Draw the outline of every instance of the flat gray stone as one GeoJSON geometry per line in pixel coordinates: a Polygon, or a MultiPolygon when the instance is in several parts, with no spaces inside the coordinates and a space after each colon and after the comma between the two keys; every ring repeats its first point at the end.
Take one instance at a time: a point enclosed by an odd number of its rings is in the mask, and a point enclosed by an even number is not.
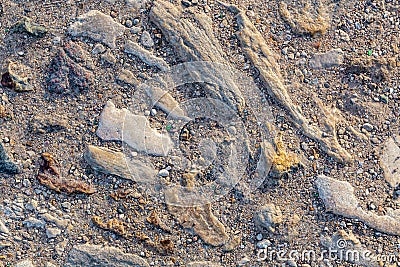
{"type": "Polygon", "coordinates": [[[65,265],[67,267],[85,266],[98,267],[149,267],[148,263],[142,258],[134,254],[123,253],[120,249],[113,247],[105,247],[98,245],[86,245],[82,245],[74,246],[70,252],[69,252],[67,261],[65,265]]]}
{"type": "Polygon", "coordinates": [[[162,134],[151,128],[147,119],[145,116],[135,115],[126,109],[117,109],[111,101],[108,101],[100,117],[99,126],[97,130],[97,134],[101,139],[106,140],[122,141],[136,151],[158,156],[166,156],[172,148],[173,143],[168,134],[162,134]]]}
{"type": "Polygon", "coordinates": [[[384,171],[384,175],[385,179],[389,184],[393,188],[397,187],[400,183],[400,136],[394,136],[385,143],[380,156],[380,166],[384,171]]]}
{"type": "Polygon", "coordinates": [[[387,215],[380,216],[370,211],[365,211],[361,208],[357,199],[354,193],[354,189],[350,183],[333,179],[323,175],[317,177],[316,183],[320,197],[323,201],[325,205],[326,211],[349,218],[360,220],[370,227],[376,230],[387,234],[400,235],[400,210],[393,210],[387,207],[387,215]]]}
{"type": "Polygon", "coordinates": [[[343,52],[341,49],[334,49],[324,53],[318,53],[313,56],[310,60],[310,67],[314,69],[329,68],[336,67],[342,64],[344,59],[343,52]]]}
{"type": "Polygon", "coordinates": [[[90,38],[95,41],[101,42],[111,48],[115,48],[116,37],[123,35],[125,28],[123,25],[113,20],[111,16],[105,14],[97,10],[92,10],[78,17],[76,22],[71,25],[68,30],[69,34],[74,37],[86,37],[90,38]]]}

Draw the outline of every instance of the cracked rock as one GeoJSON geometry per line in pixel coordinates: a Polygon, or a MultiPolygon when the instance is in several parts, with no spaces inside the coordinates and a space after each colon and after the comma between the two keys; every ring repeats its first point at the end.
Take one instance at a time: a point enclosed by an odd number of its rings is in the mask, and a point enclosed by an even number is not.
{"type": "Polygon", "coordinates": [[[78,17],[76,22],[71,25],[68,30],[70,35],[74,37],[86,37],[90,38],[95,41],[101,42],[111,48],[115,48],[116,37],[123,35],[125,28],[123,25],[115,21],[114,21],[112,17],[101,12],[96,10],[92,10],[78,17]]]}

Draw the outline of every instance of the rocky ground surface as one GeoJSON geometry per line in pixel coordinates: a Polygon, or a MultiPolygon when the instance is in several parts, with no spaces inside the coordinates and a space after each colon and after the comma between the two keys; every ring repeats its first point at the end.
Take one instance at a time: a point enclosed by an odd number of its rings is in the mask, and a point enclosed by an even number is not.
{"type": "Polygon", "coordinates": [[[400,258],[400,104],[400,3],[394,0],[320,1],[221,1],[187,0],[168,2],[161,0],[70,0],[64,1],[2,0],[0,4],[0,60],[1,64],[0,111],[0,266],[280,266],[399,266],[400,258]],[[198,187],[205,188],[210,184],[219,188],[199,202],[188,198],[198,187]],[[175,78],[194,79],[192,83],[169,88],[169,79],[159,74],[175,70],[175,78]],[[214,62],[220,65],[197,65],[195,69],[173,68],[177,64],[198,61],[214,62]],[[216,182],[222,173],[233,182],[226,191],[216,182]],[[188,101],[199,97],[218,100],[198,106],[188,101]],[[233,146],[240,157],[239,161],[230,161],[229,152],[233,146]],[[211,114],[220,120],[198,118],[197,114],[211,114]],[[198,74],[207,78],[205,83],[195,80],[198,74]],[[359,254],[360,258],[345,256],[350,252],[359,254]],[[334,250],[334,256],[323,254],[328,250],[334,250]],[[157,185],[148,186],[155,177],[157,185]],[[243,87],[243,81],[255,87],[243,87]]]}

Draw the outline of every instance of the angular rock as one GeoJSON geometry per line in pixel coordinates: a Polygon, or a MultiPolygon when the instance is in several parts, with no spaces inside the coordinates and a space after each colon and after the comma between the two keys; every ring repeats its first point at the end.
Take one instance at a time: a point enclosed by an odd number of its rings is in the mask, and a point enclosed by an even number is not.
{"type": "Polygon", "coordinates": [[[186,264],[186,267],[221,267],[221,265],[220,264],[208,261],[199,261],[195,262],[191,262],[186,264]]]}
{"type": "Polygon", "coordinates": [[[354,189],[350,183],[341,181],[322,175],[317,177],[316,183],[320,197],[323,201],[325,205],[326,211],[348,218],[360,220],[375,230],[389,234],[396,235],[400,235],[400,210],[392,210],[387,207],[387,214],[381,216],[369,211],[365,211],[361,208],[357,199],[354,193],[354,189]]]}
{"type": "Polygon", "coordinates": [[[83,266],[104,267],[149,267],[148,263],[142,258],[134,254],[124,253],[120,249],[113,247],[105,247],[98,245],[90,245],[86,244],[84,245],[80,245],[74,246],[68,255],[68,258],[65,265],[67,267],[83,266]]]}
{"type": "Polygon", "coordinates": [[[339,66],[343,63],[344,59],[344,55],[343,51],[339,48],[338,49],[334,49],[326,52],[325,53],[321,53],[313,54],[315,55],[311,58],[309,63],[311,68],[316,69],[326,68],[330,68],[339,66]]]}
{"type": "Polygon", "coordinates": [[[136,78],[134,74],[130,71],[126,69],[122,69],[116,78],[117,80],[118,81],[119,81],[126,84],[135,86],[139,84],[139,82],[136,78]]]}
{"type": "Polygon", "coordinates": [[[207,204],[203,206],[193,207],[180,207],[176,206],[168,205],[168,210],[177,220],[184,228],[190,228],[194,230],[204,242],[213,246],[220,246],[224,244],[228,241],[228,236],[225,231],[225,227],[212,213],[210,204],[207,204]]]}
{"type": "Polygon", "coordinates": [[[28,17],[24,17],[16,23],[12,29],[11,32],[21,32],[21,33],[25,32],[29,34],[30,35],[40,37],[47,33],[48,32],[46,28],[34,22],[29,18],[28,17]]]}
{"type": "Polygon", "coordinates": [[[400,136],[394,136],[385,143],[380,156],[380,165],[384,172],[384,177],[391,187],[396,188],[400,183],[400,136]]]}
{"type": "Polygon", "coordinates": [[[116,64],[117,60],[110,50],[108,50],[108,51],[100,56],[101,61],[104,63],[108,64],[112,66],[116,64]]]}
{"type": "Polygon", "coordinates": [[[156,56],[151,52],[142,47],[137,43],[128,40],[125,44],[124,51],[124,52],[132,55],[137,57],[145,63],[150,66],[154,66],[163,71],[168,71],[169,67],[165,60],[161,58],[156,56]]]}
{"type": "Polygon", "coordinates": [[[111,101],[108,101],[101,114],[97,134],[101,139],[106,140],[122,141],[136,151],[159,156],[166,156],[172,148],[173,143],[169,136],[169,135],[159,133],[150,127],[146,117],[145,116],[135,115],[130,112],[126,109],[117,109],[111,101]]]}
{"type": "Polygon", "coordinates": [[[84,155],[85,159],[92,168],[97,171],[107,174],[115,175],[125,179],[133,180],[138,182],[142,180],[147,181],[156,176],[157,175],[157,171],[149,166],[144,164],[139,160],[131,158],[127,158],[123,153],[119,152],[115,152],[106,148],[103,148],[89,145],[84,155]]]}
{"type": "Polygon", "coordinates": [[[15,264],[14,267],[35,267],[32,262],[31,260],[24,260],[22,261],[21,261],[15,264]]]}
{"type": "Polygon", "coordinates": [[[141,43],[144,47],[149,48],[153,47],[154,46],[154,42],[149,32],[148,31],[144,31],[141,36],[141,43]]]}
{"type": "Polygon", "coordinates": [[[378,261],[376,255],[371,253],[372,249],[369,249],[362,245],[358,238],[351,232],[348,233],[343,230],[339,230],[331,237],[325,237],[321,239],[321,244],[326,248],[332,251],[336,251],[334,255],[347,255],[341,258],[343,261],[355,264],[358,266],[373,267],[378,267],[382,266],[378,261]]]}
{"type": "Polygon", "coordinates": [[[271,232],[275,232],[275,227],[283,222],[283,218],[282,213],[279,207],[278,207],[273,204],[268,204],[263,206],[260,210],[255,213],[254,218],[255,224],[261,227],[266,229],[271,232]]]}
{"type": "MultiPolygon", "coordinates": [[[[230,65],[226,55],[224,51],[215,37],[212,26],[212,20],[204,14],[194,13],[192,19],[185,18],[182,14],[182,10],[166,1],[156,1],[153,6],[150,13],[150,19],[163,33],[167,40],[174,48],[181,60],[186,62],[191,61],[206,61],[230,65]]],[[[242,94],[238,87],[233,80],[227,79],[225,82],[227,86],[213,86],[205,84],[204,87],[208,93],[224,101],[233,108],[238,111],[242,111],[245,104],[242,94]]]]}
{"type": "Polygon", "coordinates": [[[30,128],[33,133],[39,134],[55,132],[64,130],[66,129],[68,125],[68,121],[66,119],[59,115],[55,114],[37,114],[30,122],[30,128]]]}
{"type": "Polygon", "coordinates": [[[19,168],[15,164],[10,161],[2,144],[0,144],[0,173],[13,174],[19,173],[19,168]]]}
{"type": "Polygon", "coordinates": [[[90,38],[95,41],[101,42],[111,48],[115,48],[116,37],[123,35],[125,28],[123,25],[113,20],[111,16],[105,14],[97,10],[92,10],[78,17],[76,22],[75,22],[69,27],[68,31],[71,36],[78,37],[86,37],[90,38]]]}
{"type": "Polygon", "coordinates": [[[315,97],[314,101],[323,116],[320,116],[320,123],[322,127],[312,125],[306,117],[302,113],[300,107],[294,104],[284,84],[285,83],[276,60],[276,56],[267,44],[259,31],[255,27],[246,15],[244,11],[240,10],[237,6],[231,5],[227,7],[236,14],[236,18],[239,29],[236,35],[239,40],[244,53],[258,70],[260,74],[259,76],[262,82],[265,86],[269,95],[284,107],[289,113],[294,124],[303,131],[305,135],[319,142],[323,150],[330,156],[340,162],[347,162],[351,161],[352,157],[345,149],[341,147],[337,139],[336,130],[336,118],[332,112],[323,106],[321,101],[315,97]]]}
{"type": "Polygon", "coordinates": [[[54,216],[49,213],[46,213],[42,215],[41,214],[41,218],[45,220],[47,222],[55,224],[57,227],[65,229],[69,225],[70,221],[69,219],[61,219],[54,216]]]}
{"type": "Polygon", "coordinates": [[[49,91],[57,93],[67,93],[72,91],[79,92],[89,89],[94,82],[94,76],[92,70],[94,65],[90,58],[89,54],[85,51],[77,44],[73,42],[70,42],[65,45],[63,49],[60,48],[49,66],[49,73],[47,81],[49,91]]]}
{"type": "Polygon", "coordinates": [[[24,92],[31,91],[33,90],[33,86],[31,85],[31,81],[32,77],[30,69],[24,65],[20,63],[14,62],[9,62],[7,69],[2,75],[1,80],[1,85],[8,88],[12,89],[18,92],[24,92]]]}
{"type": "Polygon", "coordinates": [[[61,230],[57,228],[48,227],[46,230],[46,234],[47,238],[54,238],[60,235],[61,234],[61,230]]]}

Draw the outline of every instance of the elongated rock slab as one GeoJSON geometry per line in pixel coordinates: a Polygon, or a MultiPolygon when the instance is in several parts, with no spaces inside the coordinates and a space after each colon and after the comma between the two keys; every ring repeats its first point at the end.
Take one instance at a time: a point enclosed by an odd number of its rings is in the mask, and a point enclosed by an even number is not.
{"type": "Polygon", "coordinates": [[[91,167],[97,171],[107,174],[115,175],[127,179],[137,181],[148,178],[149,179],[157,175],[157,171],[146,165],[138,160],[129,158],[127,159],[123,153],[119,152],[115,152],[106,148],[98,147],[89,145],[84,155],[85,159],[91,167]]]}
{"type": "MultiPolygon", "coordinates": [[[[215,36],[212,29],[212,22],[210,18],[203,14],[193,14],[193,22],[187,18],[182,17],[182,10],[170,3],[165,1],[155,1],[150,13],[150,20],[160,28],[167,40],[174,48],[181,60],[186,61],[207,61],[229,65],[227,57],[215,36]]],[[[207,85],[204,88],[212,95],[222,100],[239,111],[243,110],[244,106],[244,100],[240,91],[234,81],[226,81],[229,86],[222,87],[207,85]]]]}
{"type": "Polygon", "coordinates": [[[161,58],[158,57],[154,55],[149,51],[142,47],[137,43],[131,41],[127,41],[125,45],[124,51],[129,54],[136,56],[145,63],[149,65],[150,66],[154,66],[158,68],[163,71],[167,71],[169,68],[168,64],[161,58]]]}
{"type": "Polygon", "coordinates": [[[150,267],[146,261],[146,260],[135,254],[125,253],[119,249],[114,247],[103,247],[99,245],[80,245],[73,247],[71,251],[69,252],[67,261],[65,265],[67,267],[83,266],[102,267],[150,267]]]}
{"type": "Polygon", "coordinates": [[[97,130],[97,134],[101,139],[106,140],[122,141],[136,151],[159,156],[166,156],[171,149],[173,144],[168,134],[160,134],[149,126],[149,122],[145,116],[135,115],[126,109],[119,109],[110,101],[108,101],[101,114],[100,119],[99,126],[97,130]]]}
{"type": "Polygon", "coordinates": [[[386,181],[393,187],[397,187],[400,183],[400,136],[396,136],[391,138],[384,144],[384,148],[382,149],[382,153],[380,157],[380,164],[384,172],[384,176],[386,181]]]}
{"type": "Polygon", "coordinates": [[[92,39],[92,40],[101,42],[111,48],[115,48],[116,37],[123,35],[125,28],[123,25],[113,20],[111,16],[105,14],[97,10],[92,10],[78,17],[76,22],[71,25],[68,30],[70,35],[76,37],[87,37],[92,39]]]}
{"type": "Polygon", "coordinates": [[[232,5],[227,7],[235,13],[237,13],[236,18],[239,29],[236,34],[241,44],[244,53],[247,57],[259,71],[261,80],[266,87],[269,95],[282,105],[290,114],[293,122],[301,129],[305,135],[319,142],[323,150],[330,156],[340,162],[347,162],[351,161],[351,155],[339,145],[336,135],[336,128],[335,123],[336,119],[330,111],[323,107],[321,101],[315,98],[315,100],[323,115],[321,118],[324,129],[311,125],[307,118],[302,113],[300,107],[294,104],[284,84],[284,80],[282,76],[274,54],[265,41],[260,33],[251,22],[244,12],[237,7],[232,5]]]}
{"type": "Polygon", "coordinates": [[[357,219],[365,223],[365,224],[378,231],[394,235],[400,235],[400,210],[392,210],[388,209],[387,215],[380,216],[370,211],[365,211],[361,208],[357,199],[354,193],[354,189],[350,183],[341,181],[321,175],[317,178],[316,183],[320,197],[323,201],[327,211],[346,217],[346,218],[357,219]]]}

